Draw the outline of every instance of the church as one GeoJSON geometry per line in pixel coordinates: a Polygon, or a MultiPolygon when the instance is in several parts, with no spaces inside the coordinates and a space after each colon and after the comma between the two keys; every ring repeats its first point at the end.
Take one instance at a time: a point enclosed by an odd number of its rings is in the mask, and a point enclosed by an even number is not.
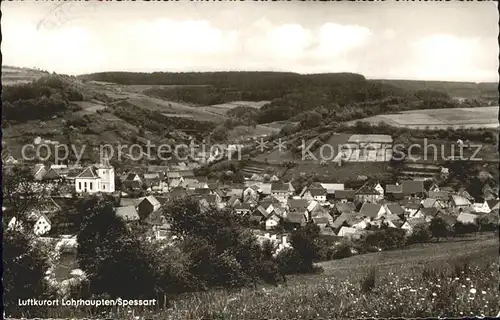
{"type": "Polygon", "coordinates": [[[111,193],[115,191],[115,179],[114,168],[110,165],[108,160],[106,159],[102,163],[89,166],[82,171],[75,179],[75,189],[77,193],[99,193],[97,192],[111,193]]]}

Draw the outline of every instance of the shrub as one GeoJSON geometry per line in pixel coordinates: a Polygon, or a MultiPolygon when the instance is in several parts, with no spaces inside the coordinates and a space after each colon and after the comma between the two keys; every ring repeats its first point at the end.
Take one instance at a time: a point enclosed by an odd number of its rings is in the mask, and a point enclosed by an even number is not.
{"type": "Polygon", "coordinates": [[[363,277],[360,282],[360,291],[363,293],[368,293],[372,291],[375,287],[376,283],[376,276],[377,278],[376,269],[373,267],[369,269],[368,270],[363,277]]]}
{"type": "Polygon", "coordinates": [[[349,257],[353,256],[352,255],[351,247],[347,243],[343,242],[341,243],[335,247],[335,250],[332,256],[333,259],[341,259],[349,257]]]}
{"type": "Polygon", "coordinates": [[[412,233],[408,238],[407,242],[411,244],[412,243],[423,243],[428,242],[431,238],[431,233],[429,230],[428,226],[424,224],[420,224],[420,225],[415,226],[412,233]]]}

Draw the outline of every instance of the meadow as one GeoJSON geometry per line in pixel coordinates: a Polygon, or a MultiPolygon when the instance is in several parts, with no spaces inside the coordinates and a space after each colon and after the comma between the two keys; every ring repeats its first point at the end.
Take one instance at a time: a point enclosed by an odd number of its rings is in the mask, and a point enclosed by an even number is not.
{"type": "MultiPolygon", "coordinates": [[[[396,114],[391,114],[379,115],[362,119],[360,121],[368,122],[371,124],[377,124],[382,121],[392,126],[412,128],[413,129],[423,129],[427,128],[446,129],[450,127],[457,129],[462,127],[467,128],[497,128],[499,124],[498,121],[498,106],[492,107],[468,108],[456,108],[434,109],[414,110],[401,112],[396,114]]],[[[358,120],[347,123],[353,125],[358,120]]]]}
{"type": "Polygon", "coordinates": [[[175,301],[171,309],[148,317],[174,319],[260,319],[269,318],[282,319],[343,318],[376,317],[387,318],[391,317],[486,316],[496,316],[500,308],[500,297],[498,289],[499,269],[497,235],[490,234],[446,241],[442,243],[431,243],[411,246],[406,249],[360,255],[348,258],[320,263],[324,271],[320,274],[292,276],[284,286],[249,289],[234,292],[222,291],[192,294],[175,301]]]}

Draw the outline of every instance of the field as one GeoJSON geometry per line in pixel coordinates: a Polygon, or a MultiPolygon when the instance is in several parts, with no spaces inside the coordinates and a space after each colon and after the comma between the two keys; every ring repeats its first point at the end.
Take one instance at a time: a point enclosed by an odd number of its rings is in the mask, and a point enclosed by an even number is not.
{"type": "Polygon", "coordinates": [[[171,309],[160,314],[153,314],[149,317],[161,319],[262,319],[266,318],[283,319],[341,318],[392,317],[436,317],[440,316],[463,317],[475,315],[494,316],[498,313],[500,306],[498,287],[499,272],[498,257],[498,235],[484,234],[437,243],[413,245],[404,249],[360,255],[349,258],[319,263],[324,270],[321,274],[290,276],[286,285],[276,287],[266,286],[255,289],[245,289],[238,291],[219,291],[193,294],[189,294],[175,301],[171,309]],[[371,274],[374,286],[370,285],[371,274]]]}
{"type": "Polygon", "coordinates": [[[380,115],[349,122],[347,123],[353,125],[357,121],[364,121],[373,124],[377,124],[382,121],[390,125],[400,127],[405,127],[415,129],[423,129],[427,128],[434,129],[447,129],[448,127],[459,128],[496,128],[499,126],[498,117],[499,107],[461,108],[430,109],[406,111],[395,114],[380,115]]]}
{"type": "Polygon", "coordinates": [[[37,70],[25,68],[12,67],[8,66],[2,66],[2,74],[1,79],[2,81],[2,85],[11,85],[23,83],[30,82],[37,79],[46,74],[47,73],[37,70]]]}

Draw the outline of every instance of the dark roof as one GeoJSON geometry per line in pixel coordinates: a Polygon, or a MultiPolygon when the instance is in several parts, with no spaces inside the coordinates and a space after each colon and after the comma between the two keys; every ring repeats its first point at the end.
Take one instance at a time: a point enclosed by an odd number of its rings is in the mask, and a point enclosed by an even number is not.
{"type": "Polygon", "coordinates": [[[117,207],[116,210],[116,215],[126,221],[135,221],[140,219],[137,211],[135,207],[136,206],[131,205],[129,206],[121,207],[117,207]]]}
{"type": "Polygon", "coordinates": [[[309,204],[309,201],[305,199],[288,199],[287,202],[289,208],[292,209],[306,209],[309,204]]]}
{"type": "Polygon", "coordinates": [[[56,180],[61,178],[61,176],[55,170],[51,168],[45,173],[42,179],[45,180],[56,180]]]}
{"type": "Polygon", "coordinates": [[[188,177],[194,177],[194,174],[192,170],[186,170],[184,171],[178,171],[178,172],[180,176],[185,178],[188,177]]]}
{"type": "Polygon", "coordinates": [[[122,182],[122,185],[127,188],[133,188],[131,189],[137,188],[137,189],[141,187],[141,183],[139,181],[135,180],[126,180],[122,182]]]}
{"type": "Polygon", "coordinates": [[[250,210],[251,208],[250,204],[246,203],[241,203],[243,204],[239,204],[234,207],[236,211],[237,210],[250,210]]]}
{"type": "Polygon", "coordinates": [[[90,166],[86,168],[76,177],[81,178],[94,178],[98,177],[97,173],[95,172],[95,168],[92,166],[90,166]]]}
{"type": "Polygon", "coordinates": [[[414,194],[424,193],[425,192],[424,185],[423,181],[403,180],[402,185],[403,193],[407,195],[414,194]]]}
{"type": "Polygon", "coordinates": [[[356,194],[373,195],[378,195],[379,193],[375,188],[376,184],[375,182],[369,181],[368,181],[361,187],[356,191],[356,194]]]}
{"type": "Polygon", "coordinates": [[[307,191],[309,191],[313,197],[316,196],[326,196],[327,194],[327,190],[323,188],[311,188],[307,191]]]}
{"type": "Polygon", "coordinates": [[[335,198],[338,199],[351,199],[351,200],[355,198],[355,191],[353,190],[336,190],[335,193],[335,198]]]}
{"type": "Polygon", "coordinates": [[[439,200],[448,200],[450,197],[450,193],[447,191],[429,191],[429,197],[432,198],[439,200]]]}
{"type": "Polygon", "coordinates": [[[256,210],[252,213],[255,215],[260,215],[266,218],[269,216],[269,215],[265,209],[261,206],[258,206],[256,210]]]}
{"type": "Polygon", "coordinates": [[[211,190],[207,188],[195,188],[194,191],[195,194],[200,194],[207,195],[211,193],[211,190]]]}
{"type": "Polygon", "coordinates": [[[285,218],[284,216],[284,220],[287,222],[292,223],[301,223],[305,222],[305,217],[302,213],[298,212],[289,212],[285,218]]]}
{"type": "Polygon", "coordinates": [[[438,208],[434,207],[429,207],[427,208],[421,208],[420,211],[421,212],[425,215],[428,216],[435,216],[438,212],[439,211],[438,208]]]}
{"type": "Polygon", "coordinates": [[[357,209],[356,208],[355,204],[351,202],[346,202],[348,203],[339,203],[335,204],[335,207],[337,211],[341,213],[348,212],[353,212],[357,209]]]}
{"type": "Polygon", "coordinates": [[[360,211],[359,214],[363,216],[372,218],[376,218],[378,213],[380,210],[382,206],[380,204],[368,203],[364,203],[362,206],[360,211]]]}
{"type": "Polygon", "coordinates": [[[392,214],[398,215],[403,214],[405,213],[404,209],[398,204],[391,203],[393,204],[387,204],[387,207],[391,213],[392,214]]]}
{"type": "Polygon", "coordinates": [[[329,223],[329,219],[327,217],[323,216],[316,216],[318,217],[313,217],[312,219],[315,224],[327,224],[329,223]]]}
{"type": "Polygon", "coordinates": [[[386,185],[386,189],[385,192],[388,193],[402,193],[402,186],[400,185],[386,185]]]}
{"type": "Polygon", "coordinates": [[[125,180],[131,181],[135,179],[136,176],[139,176],[135,173],[129,173],[126,178],[125,180]]]}
{"type": "Polygon", "coordinates": [[[487,203],[490,209],[491,209],[496,206],[499,202],[499,200],[486,200],[487,203]]]}
{"type": "Polygon", "coordinates": [[[289,191],[289,187],[288,184],[282,183],[272,183],[271,186],[271,192],[287,192],[289,191]]]}
{"type": "Polygon", "coordinates": [[[344,222],[351,219],[352,217],[356,216],[356,213],[350,212],[345,212],[343,213],[335,219],[332,225],[333,228],[340,228],[344,222]]]}

